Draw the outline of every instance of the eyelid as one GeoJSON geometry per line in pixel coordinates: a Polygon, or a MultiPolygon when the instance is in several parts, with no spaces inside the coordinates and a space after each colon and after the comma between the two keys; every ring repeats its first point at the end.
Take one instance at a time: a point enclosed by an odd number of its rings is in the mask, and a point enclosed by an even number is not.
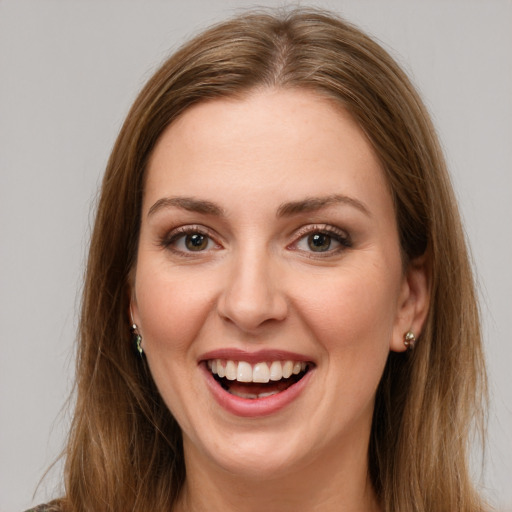
{"type": "Polygon", "coordinates": [[[222,244],[218,242],[218,236],[210,229],[202,225],[193,224],[191,225],[184,225],[172,229],[164,236],[159,240],[159,245],[166,249],[170,250],[174,253],[184,257],[196,257],[208,253],[212,250],[217,250],[222,248],[222,244]],[[192,234],[199,234],[208,237],[216,247],[202,251],[185,251],[174,248],[173,244],[182,237],[192,234]]]}
{"type": "Polygon", "coordinates": [[[309,258],[324,258],[338,254],[343,251],[352,246],[351,238],[348,232],[336,226],[328,224],[312,224],[310,225],[304,226],[295,232],[294,237],[294,241],[288,245],[288,248],[305,253],[309,258]],[[299,242],[305,237],[315,233],[320,233],[328,235],[334,238],[337,242],[341,244],[341,247],[335,249],[331,249],[323,252],[304,251],[296,247],[299,242]]]}
{"type": "MultiPolygon", "coordinates": [[[[287,249],[294,250],[303,253],[311,258],[324,258],[335,255],[343,251],[352,246],[351,238],[348,232],[336,226],[328,224],[310,224],[300,228],[294,233],[292,243],[288,244],[287,249]],[[305,237],[315,233],[321,233],[332,237],[335,241],[339,243],[341,247],[318,252],[302,250],[297,247],[298,243],[305,237]]],[[[209,228],[198,224],[190,224],[176,227],[167,232],[159,241],[159,245],[182,257],[193,257],[204,256],[214,250],[222,249],[223,245],[219,241],[219,236],[209,228]],[[187,251],[174,248],[173,244],[182,237],[195,233],[208,237],[215,246],[215,247],[201,251],[187,251]]]]}

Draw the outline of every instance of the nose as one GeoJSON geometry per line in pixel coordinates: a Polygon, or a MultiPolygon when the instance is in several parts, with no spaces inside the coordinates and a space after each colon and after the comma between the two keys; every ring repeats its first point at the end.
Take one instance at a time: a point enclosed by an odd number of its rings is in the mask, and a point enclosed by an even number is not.
{"type": "Polygon", "coordinates": [[[218,312],[221,317],[235,325],[241,330],[247,333],[254,333],[264,325],[268,325],[273,322],[282,322],[288,314],[288,305],[278,270],[272,263],[272,256],[253,253],[242,255],[232,262],[228,271],[228,276],[223,286],[223,290],[218,301],[218,312]]]}

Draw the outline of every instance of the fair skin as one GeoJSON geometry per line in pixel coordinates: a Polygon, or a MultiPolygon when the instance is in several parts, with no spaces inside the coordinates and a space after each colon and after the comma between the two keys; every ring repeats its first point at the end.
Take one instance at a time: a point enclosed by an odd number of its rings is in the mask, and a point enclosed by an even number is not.
{"type": "Polygon", "coordinates": [[[368,477],[367,455],[375,392],[390,350],[404,351],[403,334],[410,329],[419,334],[427,311],[428,291],[424,267],[416,261],[403,268],[393,205],[380,163],[358,125],[343,109],[307,91],[261,90],[240,99],[220,99],[192,106],[161,135],[149,162],[143,200],[140,240],[132,288],[132,310],[155,383],[182,430],[187,477],[177,510],[240,511],[365,511],[380,510],[368,477]]]}

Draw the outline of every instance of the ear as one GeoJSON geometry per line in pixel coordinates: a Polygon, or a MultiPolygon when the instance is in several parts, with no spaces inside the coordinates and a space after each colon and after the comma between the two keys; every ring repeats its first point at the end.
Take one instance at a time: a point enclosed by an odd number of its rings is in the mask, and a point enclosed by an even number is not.
{"type": "Polygon", "coordinates": [[[137,325],[141,324],[140,323],[139,319],[139,315],[137,303],[135,296],[135,295],[132,291],[130,295],[129,306],[128,317],[130,320],[130,326],[137,325]]]}
{"type": "Polygon", "coordinates": [[[430,298],[429,273],[426,256],[421,256],[420,258],[410,261],[404,273],[398,302],[397,303],[397,311],[390,348],[393,352],[404,352],[407,348],[404,344],[404,336],[408,331],[412,331],[417,339],[421,333],[428,313],[430,298]]]}
{"type": "Polygon", "coordinates": [[[139,313],[138,308],[135,291],[135,272],[133,268],[129,273],[128,278],[128,284],[127,288],[128,298],[128,317],[130,322],[130,326],[133,326],[133,324],[139,325],[139,313]]]}

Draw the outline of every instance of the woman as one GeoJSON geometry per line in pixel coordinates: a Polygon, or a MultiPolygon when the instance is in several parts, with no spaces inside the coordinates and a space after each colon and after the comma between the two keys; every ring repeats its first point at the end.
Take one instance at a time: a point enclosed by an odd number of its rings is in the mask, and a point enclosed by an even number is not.
{"type": "Polygon", "coordinates": [[[467,453],[471,421],[480,419],[485,379],[474,288],[458,212],[434,130],[423,105],[407,78],[385,51],[354,27],[326,13],[301,10],[286,15],[248,14],[212,28],[183,47],[156,72],[136,100],[121,131],[107,167],[89,256],[80,328],[76,409],[67,451],[65,497],[51,505],[60,510],[284,510],[477,511],[485,508],[468,478],[467,453]]]}

